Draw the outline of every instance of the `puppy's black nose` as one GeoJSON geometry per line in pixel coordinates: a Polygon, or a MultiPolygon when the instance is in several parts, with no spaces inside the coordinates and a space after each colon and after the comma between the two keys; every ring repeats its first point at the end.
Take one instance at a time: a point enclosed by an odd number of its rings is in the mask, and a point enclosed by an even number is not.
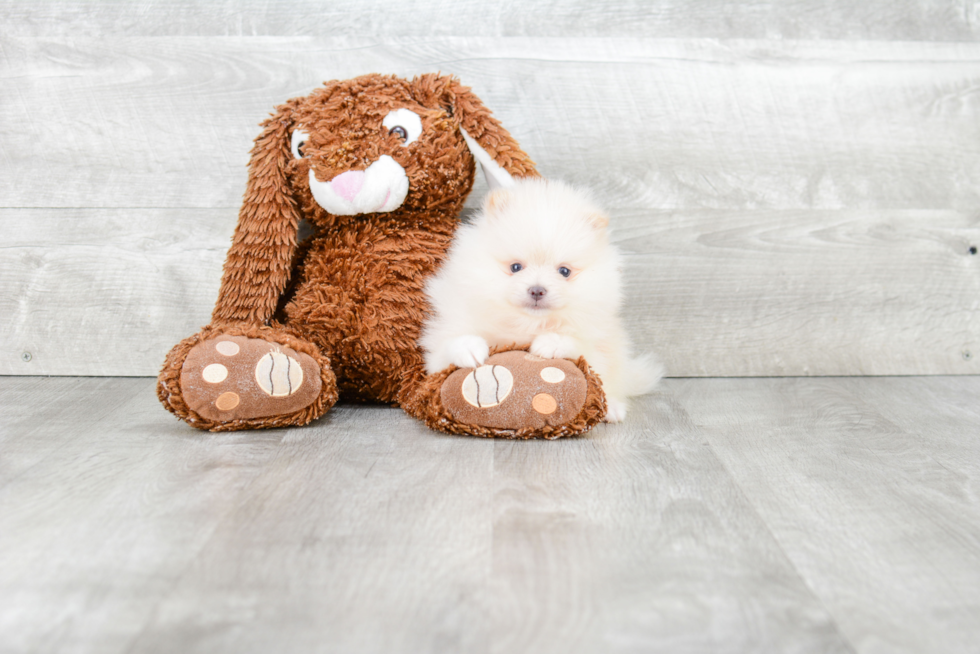
{"type": "Polygon", "coordinates": [[[541,286],[533,286],[528,289],[528,294],[533,298],[535,302],[540,301],[547,293],[547,289],[541,286]]]}

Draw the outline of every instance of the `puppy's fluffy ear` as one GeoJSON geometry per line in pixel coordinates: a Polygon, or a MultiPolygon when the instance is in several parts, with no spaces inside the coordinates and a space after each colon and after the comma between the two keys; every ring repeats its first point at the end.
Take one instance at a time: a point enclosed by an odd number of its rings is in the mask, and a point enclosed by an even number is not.
{"type": "Polygon", "coordinates": [[[427,75],[416,79],[415,83],[440,88],[440,102],[452,116],[457,123],[470,151],[483,168],[491,189],[510,186],[514,177],[537,177],[538,173],[534,163],[470,88],[462,85],[454,76],[427,75]]]}
{"type": "Polygon", "coordinates": [[[488,193],[483,202],[483,212],[489,216],[495,216],[502,212],[512,197],[511,191],[506,188],[498,188],[488,193]]]}
{"type": "Polygon", "coordinates": [[[267,323],[273,315],[290,276],[292,259],[297,243],[297,234],[300,215],[287,178],[287,167],[291,159],[290,139],[293,126],[293,112],[302,99],[296,98],[277,108],[276,113],[262,124],[264,129],[256,139],[251,154],[246,192],[231,246],[226,258],[219,295],[212,316],[212,322],[241,321],[256,324],[267,323]]]}
{"type": "Polygon", "coordinates": [[[609,217],[602,213],[593,212],[588,215],[587,219],[590,224],[597,229],[604,230],[608,227],[610,221],[609,217]]]}

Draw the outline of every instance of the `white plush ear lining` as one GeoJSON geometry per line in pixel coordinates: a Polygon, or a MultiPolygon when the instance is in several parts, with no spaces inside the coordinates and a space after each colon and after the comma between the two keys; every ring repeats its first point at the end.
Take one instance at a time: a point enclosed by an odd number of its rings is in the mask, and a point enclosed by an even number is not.
{"type": "Polygon", "coordinates": [[[460,130],[469,149],[474,157],[480,164],[483,170],[490,189],[492,191],[498,188],[512,187],[515,183],[512,176],[495,161],[484,148],[461,127],[460,130]]]}

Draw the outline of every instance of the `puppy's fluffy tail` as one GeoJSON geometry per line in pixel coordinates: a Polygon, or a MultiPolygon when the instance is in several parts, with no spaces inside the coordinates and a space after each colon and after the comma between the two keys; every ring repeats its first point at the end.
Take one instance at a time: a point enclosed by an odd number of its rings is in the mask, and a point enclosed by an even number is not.
{"type": "Polygon", "coordinates": [[[626,367],[626,379],[630,396],[637,396],[646,394],[653,390],[664,375],[664,367],[657,358],[648,354],[630,359],[626,367]]]}

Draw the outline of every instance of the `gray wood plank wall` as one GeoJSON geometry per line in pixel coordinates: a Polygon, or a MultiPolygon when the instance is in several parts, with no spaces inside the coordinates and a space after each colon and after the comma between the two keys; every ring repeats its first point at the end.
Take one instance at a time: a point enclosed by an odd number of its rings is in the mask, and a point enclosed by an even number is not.
{"type": "Polygon", "coordinates": [[[16,2],[0,7],[0,283],[0,374],[154,375],[168,347],[207,322],[246,178],[247,154],[259,121],[277,104],[327,81],[375,71],[410,76],[436,70],[456,74],[482,97],[547,174],[593,188],[612,214],[618,241],[627,254],[627,320],[640,349],[657,351],[673,376],[976,374],[980,369],[980,254],[980,176],[980,5],[972,1],[770,2],[448,3],[338,2],[322,7],[302,3],[16,2]]]}

